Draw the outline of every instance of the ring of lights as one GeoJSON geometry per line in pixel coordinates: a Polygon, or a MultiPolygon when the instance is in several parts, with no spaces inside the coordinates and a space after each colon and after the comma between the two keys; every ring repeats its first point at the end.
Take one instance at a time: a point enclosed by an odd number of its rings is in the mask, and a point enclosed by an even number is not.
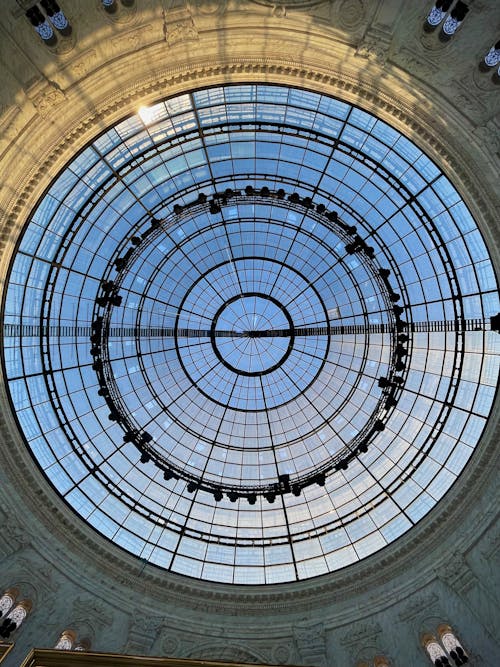
{"type": "Polygon", "coordinates": [[[146,118],[132,116],[100,135],[61,172],[31,214],[13,262],[4,304],[4,367],[13,407],[32,453],[57,491],[87,522],[118,545],[168,570],[209,580],[242,583],[272,583],[312,577],[353,563],[396,539],[423,517],[450,487],[471,456],[491,410],[499,371],[494,345],[498,306],[496,278],[478,229],[453,185],[415,145],[373,115],[324,95],[269,85],[242,85],[201,90],[156,104],[146,118]]]}
{"type": "MultiPolygon", "coordinates": [[[[405,358],[408,354],[407,324],[402,317],[404,308],[396,303],[400,300],[390,283],[390,270],[376,266],[373,249],[357,234],[357,229],[339,221],[337,213],[315,205],[310,198],[301,198],[295,193],[274,192],[265,186],[259,193],[249,186],[243,191],[225,190],[206,202],[203,194],[184,206],[175,205],[175,212],[163,222],[154,219],[150,228],[139,239],[135,237],[122,255],[113,257],[105,272],[95,309],[91,342],[100,395],[104,397],[110,409],[109,419],[119,424],[124,430],[123,441],[133,443],[140,451],[143,464],[152,460],[163,471],[165,480],[181,479],[186,481],[189,493],[199,489],[213,494],[217,501],[225,493],[232,502],[244,497],[253,505],[259,494],[273,504],[277,495],[288,493],[300,495],[302,489],[314,483],[324,487],[326,475],[336,470],[345,470],[354,457],[366,452],[369,444],[385,427],[384,421],[397,403],[396,397],[404,380],[405,358]],[[169,456],[172,444],[162,447],[160,441],[168,436],[159,428],[155,437],[130,415],[115,378],[110,353],[110,333],[120,327],[113,317],[114,309],[124,309],[123,286],[132,267],[139,261],[147,247],[160,242],[164,230],[175,227],[181,219],[188,219],[192,211],[210,216],[223,214],[224,208],[235,203],[249,201],[254,205],[260,201],[304,213],[335,231],[347,254],[360,256],[368,267],[379,290],[387,321],[376,328],[385,332],[391,339],[390,358],[386,374],[379,379],[379,397],[373,410],[357,433],[333,456],[322,462],[306,475],[277,474],[274,481],[259,485],[246,482],[244,476],[240,484],[227,484],[224,479],[200,475],[169,456]],[[108,279],[114,269],[115,275],[113,282],[108,279]]],[[[134,334],[138,342],[145,336],[169,334],[175,338],[177,355],[180,364],[193,386],[211,400],[216,389],[209,384],[208,389],[200,388],[199,378],[194,378],[183,358],[185,354],[179,344],[180,336],[194,341],[197,348],[202,340],[209,340],[215,358],[236,376],[259,378],[280,368],[290,356],[297,336],[321,338],[323,342],[321,353],[311,373],[304,371],[303,353],[293,365],[302,362],[300,385],[296,382],[288,402],[304,391],[318,376],[327,356],[333,331],[328,325],[328,314],[319,294],[303,278],[299,294],[310,290],[322,314],[315,327],[296,327],[286,307],[272,296],[258,292],[241,292],[226,300],[205,320],[211,323],[210,329],[193,328],[189,319],[181,317],[185,308],[197,322],[196,304],[202,297],[192,299],[191,294],[202,280],[211,285],[211,272],[201,276],[186,292],[175,315],[175,326],[172,332],[167,328],[160,331],[147,330],[139,320],[135,323],[134,334]],[[234,303],[244,299],[258,299],[272,304],[284,320],[276,331],[268,328],[261,331],[219,331],[223,340],[242,340],[242,333],[246,334],[245,340],[259,337],[291,341],[278,353],[277,360],[263,369],[252,371],[234,367],[219,351],[216,335],[220,316],[234,303]]],[[[272,392],[267,398],[263,388],[264,400],[262,409],[268,411],[274,408],[272,392]]],[[[253,447],[256,452],[280,449],[272,444],[253,447]]],[[[354,386],[338,408],[337,415],[353,396],[354,386]]],[[[238,258],[229,262],[230,270],[238,274],[238,258]]],[[[282,281],[286,267],[279,263],[277,273],[282,281]]],[[[245,258],[240,261],[261,261],[258,269],[262,271],[262,258],[245,258]]],[[[150,392],[160,404],[162,399],[157,392],[150,392]]],[[[297,373],[291,368],[281,380],[297,373]]],[[[360,330],[371,330],[367,320],[360,330]]],[[[341,262],[332,251],[332,263],[341,262]]],[[[222,443],[222,447],[232,448],[230,444],[222,443]]],[[[361,369],[357,381],[364,377],[361,369]]],[[[149,309],[142,305],[138,312],[149,309]]],[[[141,357],[139,345],[135,353],[141,357]]],[[[163,410],[167,413],[168,407],[162,404],[163,410]]],[[[193,432],[201,440],[200,433],[193,432]]]]}

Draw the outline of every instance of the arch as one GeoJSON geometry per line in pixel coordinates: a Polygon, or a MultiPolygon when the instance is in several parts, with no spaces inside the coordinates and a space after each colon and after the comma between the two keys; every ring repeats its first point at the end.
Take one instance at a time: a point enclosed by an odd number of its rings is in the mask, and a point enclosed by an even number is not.
{"type": "Polygon", "coordinates": [[[185,658],[202,659],[206,659],[253,663],[267,663],[268,657],[254,649],[250,649],[239,644],[235,643],[228,643],[224,642],[223,644],[207,642],[197,645],[186,654],[185,658]]]}

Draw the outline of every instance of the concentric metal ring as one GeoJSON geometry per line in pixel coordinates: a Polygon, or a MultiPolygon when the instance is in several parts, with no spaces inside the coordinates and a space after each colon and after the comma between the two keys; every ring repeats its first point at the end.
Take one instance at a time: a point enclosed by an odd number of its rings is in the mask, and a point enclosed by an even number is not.
{"type": "Polygon", "coordinates": [[[335,570],[383,548],[425,516],[457,479],[478,443],[488,418],[498,382],[497,281],[480,232],[456,189],[434,163],[404,136],[369,113],[324,95],[272,85],[243,85],[198,90],[157,104],[148,115],[130,117],[99,136],[58,175],[29,218],[10,272],[4,304],[4,369],[12,403],[29,448],[57,492],[93,527],[125,549],[174,572],[216,581],[255,584],[303,579],[335,570]],[[269,324],[231,329],[243,323],[234,310],[226,331],[213,316],[230,302],[242,305],[247,292],[259,295],[253,315],[266,318],[264,303],[275,299],[269,324]]]}

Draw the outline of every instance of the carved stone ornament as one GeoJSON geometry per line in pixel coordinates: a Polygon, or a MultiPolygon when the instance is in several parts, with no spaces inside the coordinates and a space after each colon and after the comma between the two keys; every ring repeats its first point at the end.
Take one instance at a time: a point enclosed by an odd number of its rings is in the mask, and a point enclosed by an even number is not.
{"type": "Polygon", "coordinates": [[[398,615],[401,621],[408,621],[414,619],[424,612],[427,613],[432,610],[432,607],[438,602],[438,596],[434,593],[427,595],[415,596],[409,601],[398,615]]]}
{"type": "Polygon", "coordinates": [[[477,584],[477,578],[470,568],[463,554],[458,553],[451,556],[447,563],[446,563],[437,570],[438,577],[459,593],[465,592],[477,584]]]}
{"type": "Polygon", "coordinates": [[[40,558],[35,558],[22,556],[16,559],[16,564],[19,578],[24,577],[26,581],[30,581],[41,593],[49,593],[57,591],[59,587],[59,583],[55,581],[53,576],[54,571],[50,564],[40,558]]]}
{"type": "Polygon", "coordinates": [[[162,655],[166,657],[176,657],[181,655],[181,643],[178,637],[176,637],[171,634],[167,634],[162,637],[160,644],[161,650],[162,655]]]}
{"type": "Polygon", "coordinates": [[[92,49],[86,52],[82,58],[81,58],[73,64],[73,62],[69,67],[70,71],[74,74],[76,78],[83,78],[87,73],[93,69],[97,56],[96,51],[92,49]]]}
{"type": "Polygon", "coordinates": [[[367,623],[356,625],[350,628],[348,632],[339,642],[344,646],[353,647],[362,644],[366,644],[371,642],[375,642],[382,631],[381,626],[377,623],[367,623]]]}
{"type": "Polygon", "coordinates": [[[363,23],[365,16],[365,9],[362,0],[343,0],[340,5],[338,11],[338,21],[342,27],[348,30],[355,30],[363,23]]]}
{"type": "Polygon", "coordinates": [[[108,626],[112,624],[113,620],[113,615],[102,602],[94,598],[79,598],[74,599],[72,615],[74,619],[83,620],[85,619],[97,621],[98,626],[108,626]]]}
{"type": "Polygon", "coordinates": [[[434,76],[439,69],[439,65],[432,62],[415,54],[414,50],[404,47],[395,55],[394,60],[397,64],[410,73],[415,76],[419,76],[423,79],[429,79],[434,76]]]}
{"type": "Polygon", "coordinates": [[[252,664],[268,662],[267,657],[259,654],[252,650],[234,643],[228,643],[225,641],[221,643],[209,643],[203,642],[192,647],[190,649],[185,657],[198,660],[211,659],[227,662],[232,662],[252,664]]]}
{"type": "Polygon", "coordinates": [[[490,120],[484,125],[477,127],[473,132],[473,134],[484,147],[495,152],[497,157],[500,157],[500,118],[497,122],[494,120],[490,120]]]}
{"type": "Polygon", "coordinates": [[[272,649],[272,660],[278,664],[285,664],[291,661],[292,651],[290,645],[284,644],[279,644],[272,649]]]}
{"type": "Polygon", "coordinates": [[[364,39],[359,45],[356,51],[356,56],[374,61],[379,65],[382,66],[386,63],[389,53],[392,36],[383,30],[371,28],[367,33],[364,39]]]}
{"type": "Polygon", "coordinates": [[[154,637],[157,633],[163,624],[163,617],[155,616],[148,616],[139,610],[136,610],[130,627],[130,631],[131,633],[144,635],[150,637],[154,637]]]}
{"type": "Polygon", "coordinates": [[[296,645],[300,656],[304,664],[312,664],[316,667],[326,667],[326,650],[325,629],[323,623],[316,623],[314,624],[301,624],[294,627],[293,632],[296,645]]]}
{"type": "Polygon", "coordinates": [[[149,24],[147,25],[143,25],[138,29],[131,30],[125,33],[123,33],[118,37],[111,40],[113,47],[122,51],[137,51],[143,44],[148,42],[148,35],[153,34],[153,26],[149,24]]]}
{"type": "Polygon", "coordinates": [[[54,111],[56,107],[66,101],[66,96],[63,90],[54,83],[51,83],[44,88],[42,92],[37,95],[33,100],[33,104],[38,113],[44,118],[49,117],[54,111]]]}
{"type": "Polygon", "coordinates": [[[202,15],[223,15],[227,8],[228,0],[189,0],[189,6],[192,12],[196,12],[202,15]]]}
{"type": "Polygon", "coordinates": [[[2,529],[2,540],[0,548],[0,552],[6,555],[12,554],[25,548],[30,544],[30,535],[21,527],[13,516],[6,517],[3,513],[0,518],[2,529]]]}
{"type": "Polygon", "coordinates": [[[171,47],[176,44],[188,41],[199,40],[199,34],[192,18],[187,16],[187,18],[181,19],[174,22],[168,22],[166,28],[166,41],[168,46],[171,47]]]}
{"type": "Polygon", "coordinates": [[[485,546],[481,552],[485,559],[493,564],[497,564],[500,560],[500,533],[495,534],[487,539],[485,546]]]}

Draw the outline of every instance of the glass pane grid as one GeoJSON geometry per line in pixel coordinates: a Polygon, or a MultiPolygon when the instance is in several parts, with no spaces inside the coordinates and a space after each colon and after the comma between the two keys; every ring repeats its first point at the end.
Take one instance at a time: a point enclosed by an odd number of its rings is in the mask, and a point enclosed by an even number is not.
{"type": "Polygon", "coordinates": [[[61,172],[31,215],[12,266],[4,307],[4,361],[12,403],[29,448],[52,484],[83,519],[121,547],[161,567],[193,577],[239,584],[267,584],[318,576],[364,558],[398,538],[429,512],[461,474],[482,434],[498,386],[499,335],[490,329],[490,318],[499,311],[497,280],[484,242],[457,190],[416,145],[371,114],[324,95],[272,85],[241,85],[202,90],[154,104],[101,135],[61,172]],[[104,314],[103,335],[94,324],[104,314]]]}

